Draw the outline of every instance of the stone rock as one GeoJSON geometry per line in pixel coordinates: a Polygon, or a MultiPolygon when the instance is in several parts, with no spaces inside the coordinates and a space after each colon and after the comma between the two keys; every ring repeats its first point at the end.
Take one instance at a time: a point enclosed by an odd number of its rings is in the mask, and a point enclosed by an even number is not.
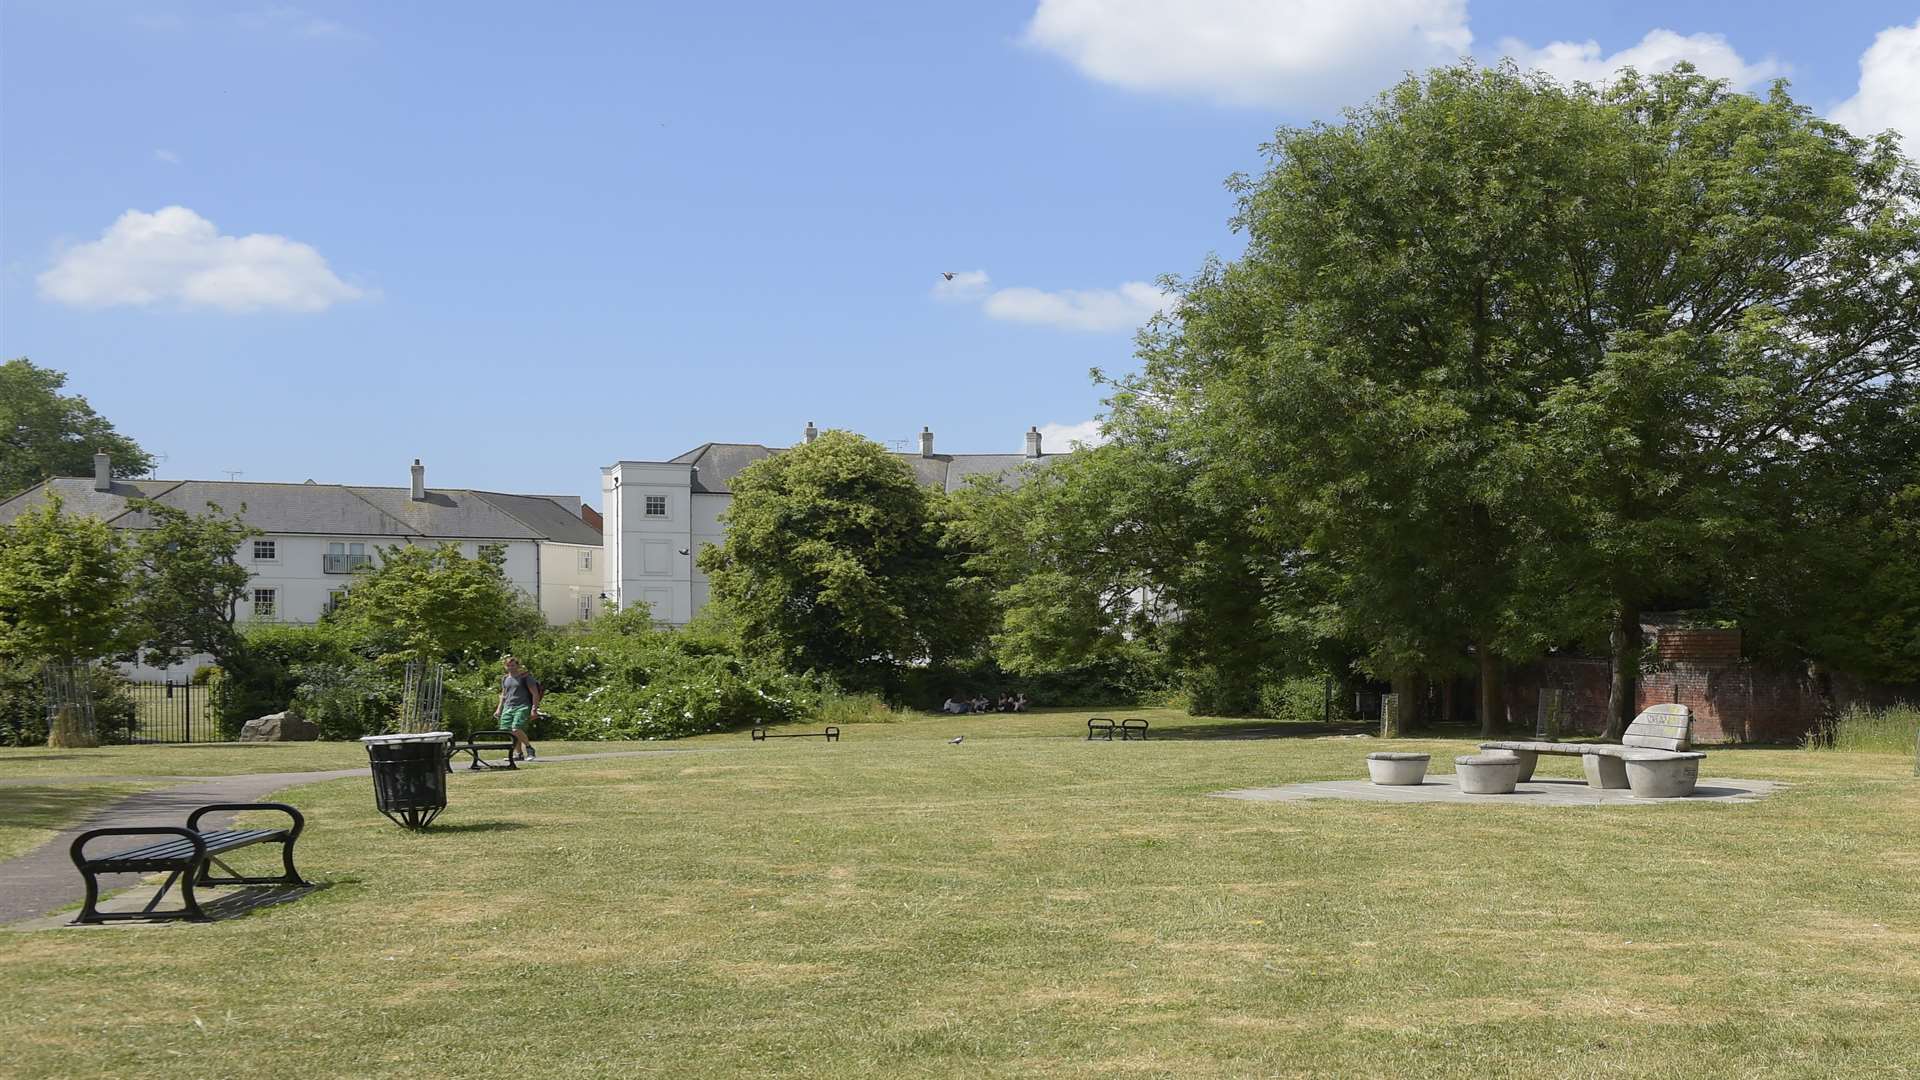
{"type": "Polygon", "coordinates": [[[315,741],[319,736],[317,725],[283,711],[247,721],[243,726],[239,736],[239,742],[315,741]]]}

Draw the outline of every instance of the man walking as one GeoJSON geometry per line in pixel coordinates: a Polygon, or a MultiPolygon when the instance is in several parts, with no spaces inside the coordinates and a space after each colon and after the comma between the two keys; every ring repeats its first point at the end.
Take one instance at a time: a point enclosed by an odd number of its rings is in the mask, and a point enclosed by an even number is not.
{"type": "Polygon", "coordinates": [[[516,751],[510,753],[510,759],[529,760],[538,755],[530,742],[529,730],[544,692],[538,681],[531,676],[515,657],[507,656],[504,660],[505,676],[502,682],[500,699],[494,714],[500,728],[511,732],[516,751]]]}

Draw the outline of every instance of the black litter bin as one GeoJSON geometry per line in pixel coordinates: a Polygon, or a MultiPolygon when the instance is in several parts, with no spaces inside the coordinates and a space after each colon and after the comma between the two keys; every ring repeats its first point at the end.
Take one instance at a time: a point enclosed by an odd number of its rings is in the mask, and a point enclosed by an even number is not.
{"type": "Polygon", "coordinates": [[[429,825],[446,806],[446,776],[448,749],[454,736],[448,732],[364,737],[362,741],[368,749],[377,809],[396,823],[410,829],[421,829],[429,825]]]}

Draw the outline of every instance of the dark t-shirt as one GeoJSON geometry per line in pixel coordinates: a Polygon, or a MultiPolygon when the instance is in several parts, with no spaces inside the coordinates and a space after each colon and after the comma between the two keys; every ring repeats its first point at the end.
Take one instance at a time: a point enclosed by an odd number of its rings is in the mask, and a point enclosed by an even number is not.
{"type": "Polygon", "coordinates": [[[502,707],[509,708],[532,705],[531,689],[539,684],[530,675],[516,676],[508,675],[503,677],[502,688],[503,696],[502,707]]]}

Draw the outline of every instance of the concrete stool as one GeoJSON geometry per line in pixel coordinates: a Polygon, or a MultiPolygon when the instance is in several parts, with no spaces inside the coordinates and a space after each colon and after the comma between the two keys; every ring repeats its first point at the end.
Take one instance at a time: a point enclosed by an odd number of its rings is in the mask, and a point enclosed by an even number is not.
{"type": "Polygon", "coordinates": [[[1387,786],[1416,786],[1423,783],[1430,759],[1429,754],[1396,752],[1377,752],[1366,755],[1371,782],[1376,785],[1387,786]]]}
{"type": "Polygon", "coordinates": [[[1462,793],[1481,794],[1505,794],[1515,791],[1521,762],[1511,755],[1461,755],[1455,759],[1459,789],[1462,793]]]}
{"type": "Polygon", "coordinates": [[[1701,758],[1704,753],[1666,758],[1625,758],[1625,772],[1632,795],[1636,798],[1675,798],[1691,796],[1696,789],[1701,758]]]}

